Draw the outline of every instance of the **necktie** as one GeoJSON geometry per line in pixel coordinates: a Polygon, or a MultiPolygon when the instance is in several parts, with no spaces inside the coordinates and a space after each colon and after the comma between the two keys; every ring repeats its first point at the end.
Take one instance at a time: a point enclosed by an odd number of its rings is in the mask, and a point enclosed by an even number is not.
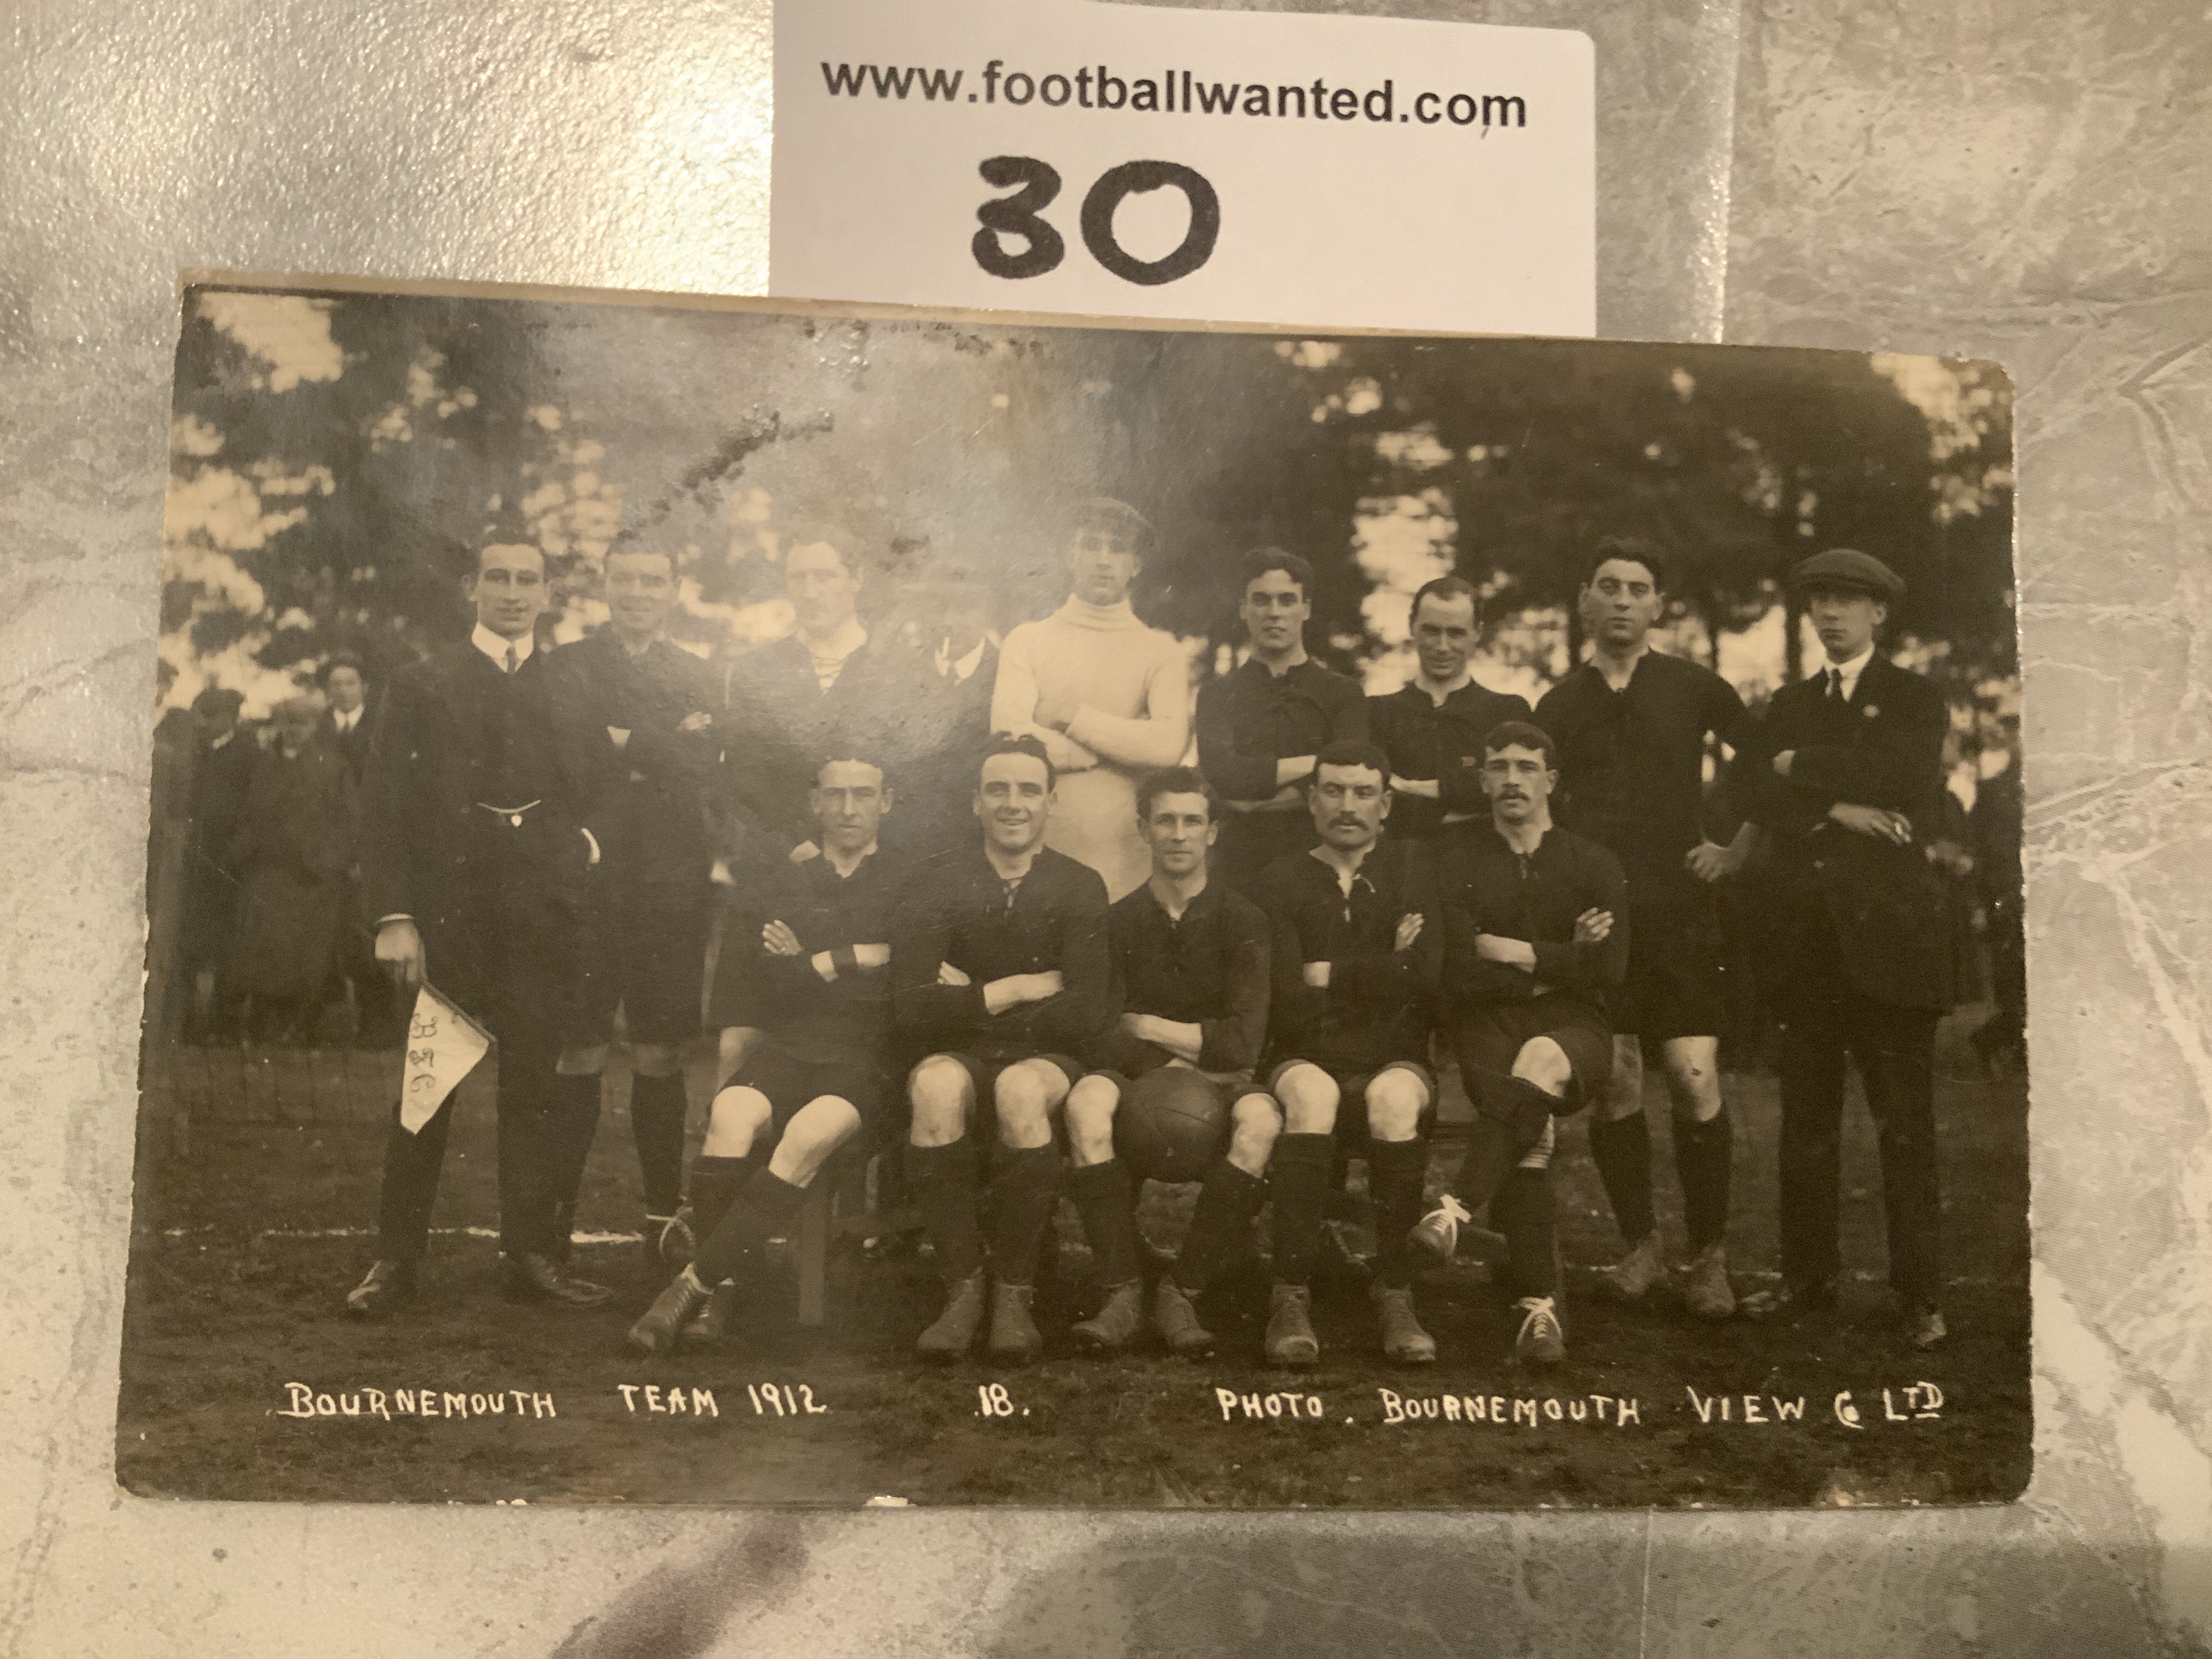
{"type": "Polygon", "coordinates": [[[1843,703],[1845,700],[1843,690],[1841,672],[1839,668],[1832,667],[1828,672],[1829,684],[1827,692],[1828,701],[1843,703]]]}
{"type": "Polygon", "coordinates": [[[520,662],[516,647],[510,641],[506,652],[504,671],[510,677],[518,672],[520,662]]]}

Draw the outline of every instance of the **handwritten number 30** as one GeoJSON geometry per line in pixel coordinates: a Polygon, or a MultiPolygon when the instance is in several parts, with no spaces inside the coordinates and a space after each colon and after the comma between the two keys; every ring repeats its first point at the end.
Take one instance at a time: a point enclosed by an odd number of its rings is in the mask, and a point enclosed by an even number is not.
{"type": "MultiPolygon", "coordinates": [[[[1189,275],[1207,262],[1218,240],[1221,218],[1218,196],[1205,176],[1182,163],[1136,160],[1111,167],[1094,183],[1083,201],[1079,220],[1085,245],[1097,262],[1110,273],[1136,285],[1158,286],[1189,275]],[[1189,204],[1190,222],[1182,244],[1158,261],[1134,258],[1115,240],[1113,215],[1127,197],[1165,187],[1179,189],[1189,204]]],[[[1064,238],[1041,214],[1060,194],[1063,181],[1054,167],[1032,156],[995,156],[981,163],[980,174],[994,189],[1017,188],[1012,195],[988,199],[976,209],[981,227],[970,244],[974,257],[984,272],[1014,281],[1042,275],[1058,268],[1066,255],[1064,238]],[[1008,252],[1004,238],[1022,237],[1027,244],[1018,254],[1008,252]]]]}

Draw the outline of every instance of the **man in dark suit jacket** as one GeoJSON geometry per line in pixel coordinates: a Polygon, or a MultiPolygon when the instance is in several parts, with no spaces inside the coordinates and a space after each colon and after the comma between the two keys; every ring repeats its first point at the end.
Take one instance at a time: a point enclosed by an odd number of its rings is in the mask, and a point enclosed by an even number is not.
{"type": "Polygon", "coordinates": [[[1914,1345],[1929,1348],[1943,1340],[1932,1060],[1934,1026],[1952,1000],[1948,927],[1939,878],[1923,853],[1940,825],[1946,702],[1929,682],[1893,665],[1876,647],[1876,635],[1904,584],[1884,562],[1852,549],[1814,554],[1792,574],[1826,653],[1820,674],[1778,690],[1737,753],[1735,777],[1744,811],[1770,837],[1771,981],[1782,1021],[1781,1230],[1784,1285],[1775,1303],[1813,1309],[1832,1304],[1838,1268],[1838,1182],[1846,1056],[1856,1062],[1879,1134],[1891,1281],[1906,1306],[1914,1345]]]}
{"type": "Polygon", "coordinates": [[[612,619],[605,629],[556,650],[550,661],[579,747],[582,822],[601,852],[588,881],[580,993],[558,1069],[571,1112],[597,1114],[601,1076],[618,1007],[631,1053],[630,1120],[643,1183],[645,1249],[654,1279],[690,1260],[695,1241],[680,1209],[687,1104],[684,1069],[685,1049],[700,1028],[714,854],[721,738],[720,685],[707,662],[670,641],[665,628],[678,594],[674,556],[665,549],[623,540],[605,556],[605,591],[612,619]]]}
{"type": "Polygon", "coordinates": [[[368,685],[360,659],[349,651],[334,652],[322,670],[322,684],[328,703],[325,726],[345,763],[353,785],[358,787],[364,777],[373,732],[373,715],[368,706],[368,685]]]}
{"type": "MultiPolygon", "coordinates": [[[[566,1006],[574,985],[581,886],[592,851],[580,821],[579,768],[555,694],[555,676],[534,645],[534,627],[548,600],[543,553],[516,536],[483,546],[469,586],[477,620],[471,637],[395,674],[377,726],[363,794],[363,911],[376,930],[375,958],[392,970],[407,1000],[425,976],[497,1039],[501,1235],[510,1297],[583,1308],[605,1300],[609,1290],[568,1274],[564,1216],[571,1210],[597,1119],[574,1111],[554,1083],[566,1006]]],[[[453,1107],[450,1098],[417,1133],[409,1133],[396,1112],[387,1142],[376,1262],[346,1301],[355,1315],[382,1314],[412,1297],[453,1107]]]]}
{"type": "MultiPolygon", "coordinates": [[[[393,1020],[402,1012],[394,1008],[389,976],[378,969],[373,957],[371,935],[360,916],[358,870],[349,868],[346,878],[352,890],[337,949],[337,974],[353,987],[358,1024],[356,1042],[364,1048],[385,1046],[393,1036],[393,1020]]],[[[322,667],[320,680],[328,702],[324,727],[344,765],[351,787],[357,793],[363,782],[374,726],[374,711],[369,705],[365,672],[359,658],[349,651],[335,651],[322,667]]]]}
{"type": "Polygon", "coordinates": [[[197,738],[190,783],[179,969],[192,998],[185,1029],[189,1042],[232,1036],[238,1000],[223,981],[222,971],[239,906],[240,880],[228,859],[259,752],[253,738],[239,726],[243,696],[234,690],[211,687],[198,693],[191,708],[197,738]]]}

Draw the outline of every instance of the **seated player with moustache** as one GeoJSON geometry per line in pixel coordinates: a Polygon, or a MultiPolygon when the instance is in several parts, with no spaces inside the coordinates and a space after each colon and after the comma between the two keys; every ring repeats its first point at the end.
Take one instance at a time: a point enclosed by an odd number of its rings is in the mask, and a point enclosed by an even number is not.
{"type": "Polygon", "coordinates": [[[770,867],[734,928],[716,975],[716,1005],[748,1038],[737,1074],[714,1097],[702,1150],[691,1164],[691,1200],[699,1245],[696,1259],[678,1272],[629,1334],[635,1346],[659,1352],[686,1333],[713,1340],[725,1334],[736,1284],[752,1269],[763,1243],[784,1233],[821,1169],[875,1116],[883,1091],[884,1047],[891,1024],[890,943],[894,908],[908,866],[878,849],[878,828],[893,804],[881,768],[872,760],[847,757],[822,762],[807,797],[817,859],[770,867]]]}
{"type": "Polygon", "coordinates": [[[1192,1307],[1232,1246],[1243,1238],[1265,1195],[1264,1176],[1283,1121],[1265,1086],[1249,1080],[1265,1036],[1269,989],[1267,919],[1253,902],[1208,877],[1208,853],[1222,830],[1212,791],[1195,769],[1178,768],[1154,774],[1139,787],[1136,810],[1152,864],[1149,881],[1113,905],[1108,921],[1119,1022],[1084,1049],[1092,1068],[1070,1091],[1065,1109],[1072,1190],[1109,1294],[1098,1315],[1073,1328],[1076,1340],[1101,1352],[1124,1348],[1146,1325],[1135,1205],[1143,1175],[1115,1156],[1115,1117],[1138,1079],[1176,1069],[1212,1086],[1228,1127],[1225,1145],[1206,1172],[1196,1210],[1178,1259],[1158,1279],[1151,1310],[1151,1328],[1176,1353],[1210,1352],[1214,1342],[1192,1307]]]}
{"type": "Polygon", "coordinates": [[[1554,1227],[1549,1167],[1555,1119],[1602,1097],[1614,1055],[1605,997],[1626,978],[1629,951],[1626,875],[1604,846],[1553,826],[1548,805],[1559,775],[1550,738],[1530,722],[1509,721],[1495,728],[1484,742],[1483,785],[1492,807],[1491,823],[1458,843],[1443,874],[1444,959],[1443,991],[1447,1032],[1477,1114],[1458,1178],[1413,1231],[1411,1243],[1447,1263],[1455,1255],[1458,1225],[1485,1205],[1510,1245],[1509,1279],[1522,1318],[1512,1351],[1518,1360],[1547,1364],[1564,1358],[1564,1331],[1558,1316],[1554,1227]]]}
{"type": "Polygon", "coordinates": [[[1058,1197],[1059,1162],[1053,1120],[1083,1068],[1069,1054],[1097,1035],[1111,1017],[1106,887],[1095,870],[1044,845],[1054,800],[1054,768],[1035,737],[1000,734],[981,753],[973,809],[981,825],[981,841],[933,856],[917,866],[899,902],[893,938],[894,1015],[900,1038],[928,1052],[908,1075],[908,1179],[948,1290],[946,1305],[916,1344],[924,1357],[949,1360],[967,1352],[983,1323],[987,1301],[978,1187],[979,1142],[992,1146],[989,1352],[1000,1362],[1025,1363],[1041,1355],[1043,1344],[1031,1312],[1038,1250],[1058,1197]]]}
{"type": "Polygon", "coordinates": [[[1272,1164],[1275,1278],[1265,1347],[1270,1364],[1310,1367],[1320,1357],[1310,1321],[1310,1283],[1339,1133],[1365,1156],[1379,1246],[1372,1289],[1386,1355],[1404,1364],[1432,1362],[1436,1345],[1415,1318],[1412,1280],[1417,1257],[1407,1239],[1421,1212],[1435,1082],[1425,1063],[1441,949],[1433,863],[1425,842],[1382,837],[1391,804],[1387,755],[1375,744],[1331,743],[1316,756],[1309,800],[1320,844],[1273,864],[1265,882],[1272,927],[1269,1087],[1285,1118],[1272,1164]]]}

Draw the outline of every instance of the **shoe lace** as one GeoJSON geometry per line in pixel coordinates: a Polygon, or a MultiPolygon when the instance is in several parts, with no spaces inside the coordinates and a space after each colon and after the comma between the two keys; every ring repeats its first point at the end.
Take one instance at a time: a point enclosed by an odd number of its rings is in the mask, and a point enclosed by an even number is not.
{"type": "Polygon", "coordinates": [[[1534,1332],[1540,1333],[1547,1327],[1556,1328],[1558,1324],[1554,1300],[1549,1297],[1526,1297],[1516,1304],[1527,1311],[1522,1329],[1524,1335],[1534,1332]]]}
{"type": "Polygon", "coordinates": [[[1440,1200],[1437,1209],[1455,1224],[1467,1224],[1472,1222],[1471,1212],[1454,1194],[1444,1194],[1440,1200]]]}

